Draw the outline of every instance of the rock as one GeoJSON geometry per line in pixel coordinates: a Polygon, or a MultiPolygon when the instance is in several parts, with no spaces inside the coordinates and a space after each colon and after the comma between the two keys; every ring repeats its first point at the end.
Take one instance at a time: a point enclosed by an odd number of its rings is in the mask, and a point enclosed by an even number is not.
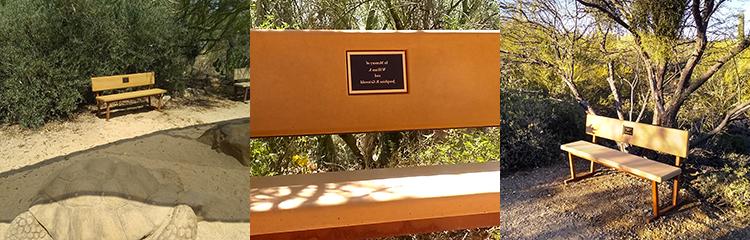
{"type": "Polygon", "coordinates": [[[245,120],[239,122],[232,122],[219,124],[208,130],[198,138],[198,141],[211,146],[215,150],[233,157],[239,161],[243,166],[250,166],[249,145],[249,122],[245,120]]]}
{"type": "Polygon", "coordinates": [[[74,163],[61,171],[58,175],[53,177],[38,194],[36,202],[25,212],[17,216],[10,225],[6,238],[15,240],[84,239],[140,240],[153,235],[154,239],[194,239],[196,216],[190,207],[183,205],[175,207],[155,201],[170,197],[164,190],[173,191],[171,195],[176,196],[184,190],[178,181],[164,183],[152,174],[157,173],[161,177],[175,175],[177,173],[167,173],[147,169],[142,166],[115,159],[88,159],[74,163]],[[180,235],[161,237],[153,232],[170,224],[192,233],[180,235]]]}

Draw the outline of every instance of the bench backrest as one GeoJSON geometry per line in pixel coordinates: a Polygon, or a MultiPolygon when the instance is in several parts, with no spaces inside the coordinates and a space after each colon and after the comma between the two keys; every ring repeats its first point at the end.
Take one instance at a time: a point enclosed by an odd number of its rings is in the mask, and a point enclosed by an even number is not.
{"type": "Polygon", "coordinates": [[[134,87],[146,86],[155,84],[155,75],[152,71],[147,73],[142,73],[121,75],[98,77],[91,77],[92,85],[92,91],[95,92],[120,89],[134,87]]]}
{"type": "Polygon", "coordinates": [[[593,115],[587,115],[586,120],[586,133],[591,135],[629,144],[644,148],[666,153],[683,158],[687,158],[688,148],[688,140],[689,136],[687,131],[627,121],[611,118],[593,115]]]}
{"type": "Polygon", "coordinates": [[[250,73],[248,68],[236,68],[238,69],[234,69],[234,73],[233,77],[235,81],[245,81],[249,80],[250,76],[250,73]]]}

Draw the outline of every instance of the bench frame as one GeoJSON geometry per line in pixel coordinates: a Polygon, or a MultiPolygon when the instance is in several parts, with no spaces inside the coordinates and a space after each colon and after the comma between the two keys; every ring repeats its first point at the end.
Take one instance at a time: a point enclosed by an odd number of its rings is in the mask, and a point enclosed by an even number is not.
{"type": "Polygon", "coordinates": [[[147,98],[149,106],[152,106],[151,98],[157,96],[158,96],[158,102],[156,106],[156,110],[161,110],[163,93],[154,94],[140,97],[127,98],[110,101],[103,101],[97,98],[103,96],[108,96],[101,93],[104,91],[108,91],[125,89],[130,88],[146,88],[141,90],[154,89],[155,81],[155,76],[154,72],[149,72],[143,73],[97,77],[91,77],[92,87],[92,91],[95,95],[97,107],[97,110],[95,114],[97,117],[101,115],[102,106],[104,106],[106,110],[106,120],[109,121],[111,112],[110,103],[140,98],[147,98]],[[130,82],[131,77],[134,81],[130,82]],[[121,83],[117,83],[117,81],[121,81],[121,83]]]}
{"type": "MultiPolygon", "coordinates": [[[[659,204],[658,181],[650,180],[651,184],[653,216],[647,219],[647,222],[652,222],[660,217],[665,215],[678,208],[681,203],[679,195],[680,174],[672,178],[673,182],[672,191],[672,198],[671,205],[661,209],[659,204]]],[[[569,168],[570,168],[570,178],[563,181],[566,185],[592,176],[599,171],[596,168],[596,161],[571,154],[570,152],[567,152],[569,168]],[[590,161],[589,171],[581,174],[576,174],[574,162],[574,156],[586,160],[590,161]]],[[[680,168],[683,157],[687,158],[687,145],[688,133],[681,130],[684,134],[680,142],[684,142],[684,149],[668,150],[670,154],[675,155],[675,166],[680,168]]],[[[622,122],[622,126],[628,126],[637,127],[644,124],[614,119],[604,120],[609,121],[614,120],[622,122]]],[[[597,133],[588,125],[586,133],[592,136],[591,143],[596,143],[597,137],[597,133]]],[[[596,122],[596,118],[605,118],[595,115],[587,115],[587,126],[591,120],[596,122]]],[[[618,139],[610,139],[615,141],[628,143],[629,138],[620,138],[618,139]]],[[[633,145],[658,151],[663,149],[653,149],[648,146],[643,146],[637,143],[633,145]]],[[[644,178],[629,172],[617,169],[619,171],[625,172],[637,177],[644,178]]],[[[657,127],[657,126],[648,125],[652,127],[657,127]]],[[[668,128],[659,127],[664,129],[668,128]]]]}

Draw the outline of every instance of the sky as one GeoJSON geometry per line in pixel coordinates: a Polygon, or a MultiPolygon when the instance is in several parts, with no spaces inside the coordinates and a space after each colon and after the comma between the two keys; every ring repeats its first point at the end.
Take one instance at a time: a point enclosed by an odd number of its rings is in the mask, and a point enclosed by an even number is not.
{"type": "Polygon", "coordinates": [[[734,12],[743,11],[745,15],[746,29],[750,22],[750,0],[731,0],[725,3],[728,9],[731,9],[736,11],[734,12]]]}

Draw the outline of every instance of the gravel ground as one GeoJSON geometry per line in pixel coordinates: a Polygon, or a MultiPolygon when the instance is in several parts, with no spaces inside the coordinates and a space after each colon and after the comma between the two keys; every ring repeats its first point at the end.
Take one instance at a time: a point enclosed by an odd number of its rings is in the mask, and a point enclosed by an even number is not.
{"type": "MultiPolygon", "coordinates": [[[[681,195],[685,201],[678,211],[651,223],[646,223],[646,219],[652,215],[651,209],[650,182],[625,173],[609,170],[600,171],[596,176],[566,185],[562,182],[570,176],[566,163],[552,166],[514,173],[501,178],[501,239],[750,239],[750,226],[741,223],[734,214],[725,213],[705,205],[698,201],[683,189],[681,195]]],[[[662,206],[666,206],[670,200],[670,184],[660,184],[660,199],[662,206]]],[[[583,167],[589,166],[578,160],[577,165],[583,167]]],[[[579,173],[588,169],[578,169],[579,173]]]]}

